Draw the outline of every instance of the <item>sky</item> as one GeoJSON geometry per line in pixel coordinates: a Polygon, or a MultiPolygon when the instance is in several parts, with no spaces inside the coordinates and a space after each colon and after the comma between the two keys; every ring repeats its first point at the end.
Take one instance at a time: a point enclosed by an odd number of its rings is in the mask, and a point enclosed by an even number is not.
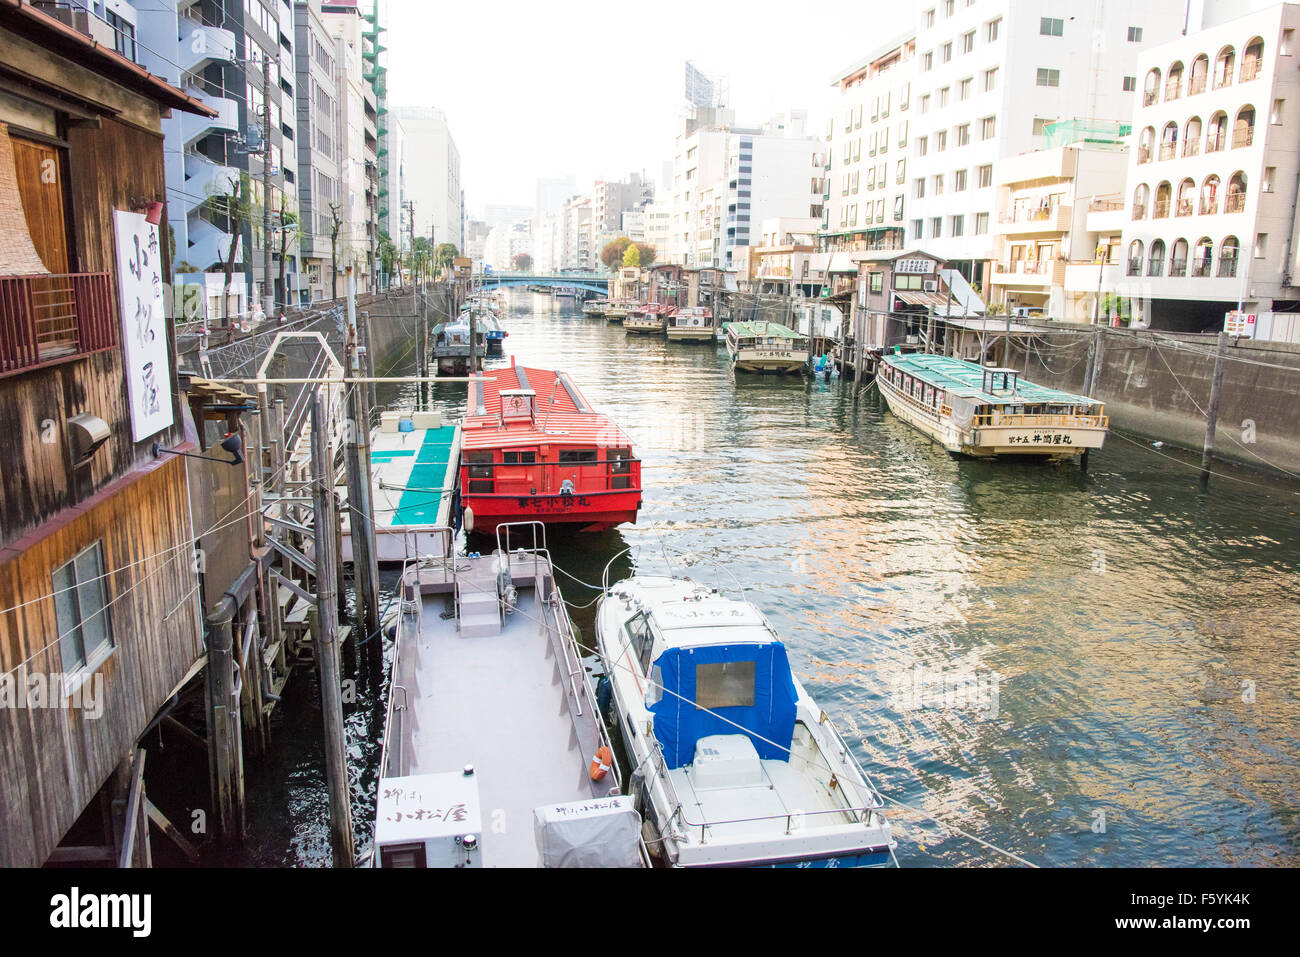
{"type": "MultiPolygon", "coordinates": [[[[628,172],[643,171],[657,184],[687,106],[683,94],[684,62],[689,59],[706,74],[730,77],[730,103],[739,124],[756,126],[782,110],[808,109],[811,133],[820,137],[836,96],[831,85],[835,72],[867,55],[911,25],[910,4],[867,0],[809,3],[762,0],[603,0],[477,0],[448,4],[437,0],[387,0],[390,106],[435,106],[444,110],[461,156],[461,178],[471,216],[491,204],[534,205],[538,177],[574,174],[580,192],[597,179],[622,179],[628,172]]],[[[408,167],[420,158],[407,155],[408,167]]]]}

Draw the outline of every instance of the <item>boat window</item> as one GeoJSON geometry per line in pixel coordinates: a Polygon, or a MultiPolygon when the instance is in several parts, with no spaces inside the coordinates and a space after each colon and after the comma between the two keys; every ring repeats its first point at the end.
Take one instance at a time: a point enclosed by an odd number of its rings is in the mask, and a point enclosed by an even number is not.
{"type": "Polygon", "coordinates": [[[617,448],[609,451],[610,461],[609,467],[611,476],[610,489],[631,489],[631,448],[617,448]]]}
{"type": "Polygon", "coordinates": [[[657,704],[662,698],[663,677],[662,672],[659,666],[655,665],[652,669],[650,674],[645,696],[645,703],[647,707],[657,704]]]}
{"type": "Polygon", "coordinates": [[[492,478],[493,472],[492,466],[493,456],[493,451],[468,452],[466,458],[469,468],[468,474],[470,478],[492,478]]]}
{"type": "Polygon", "coordinates": [[[711,710],[732,707],[753,707],[755,699],[755,661],[732,661],[712,664],[700,664],[696,666],[696,708],[711,710]]]}
{"type": "Polygon", "coordinates": [[[562,464],[589,464],[597,462],[598,458],[596,450],[592,449],[568,449],[559,451],[559,462],[562,464]]]}
{"type": "Polygon", "coordinates": [[[628,641],[634,656],[638,660],[643,673],[649,673],[653,643],[653,636],[649,629],[645,615],[641,612],[627,623],[628,641]]]}
{"type": "Polygon", "coordinates": [[[535,464],[536,460],[536,451],[505,451],[503,455],[504,464],[535,464]]]}

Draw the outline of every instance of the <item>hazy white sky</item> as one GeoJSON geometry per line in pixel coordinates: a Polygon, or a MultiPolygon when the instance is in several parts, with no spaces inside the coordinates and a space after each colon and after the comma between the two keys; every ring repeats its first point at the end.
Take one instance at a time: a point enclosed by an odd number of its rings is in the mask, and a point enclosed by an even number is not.
{"type": "MultiPolygon", "coordinates": [[[[388,0],[389,94],[393,106],[428,105],[445,109],[460,154],[467,209],[473,215],[490,203],[534,205],[536,177],[573,173],[581,190],[598,178],[616,178],[640,169],[657,182],[684,110],[683,73],[687,58],[707,74],[730,76],[730,102],[740,123],[757,125],[783,108],[809,109],[814,133],[819,136],[835,92],[829,87],[834,74],[907,28],[911,18],[906,4],[867,0],[802,3],[797,0],[602,0],[521,1],[517,0],[388,0]]],[[[408,167],[421,158],[407,155],[408,167]]]]}

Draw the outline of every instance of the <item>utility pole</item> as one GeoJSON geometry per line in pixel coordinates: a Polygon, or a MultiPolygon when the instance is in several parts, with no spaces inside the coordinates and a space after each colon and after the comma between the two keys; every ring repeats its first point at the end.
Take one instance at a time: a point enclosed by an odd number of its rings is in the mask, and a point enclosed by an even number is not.
{"type": "MultiPolygon", "coordinates": [[[[355,383],[348,393],[348,413],[351,424],[346,443],[346,451],[351,539],[358,608],[363,610],[365,633],[356,643],[374,638],[380,628],[380,614],[378,604],[378,574],[375,548],[369,443],[369,385],[355,383]]],[[[358,347],[359,341],[356,308],[356,277],[350,277],[347,304],[349,369],[354,379],[362,376],[358,347]]]]}
{"type": "Polygon", "coordinates": [[[1200,483],[1203,489],[1208,486],[1214,449],[1222,381],[1228,336],[1227,332],[1219,332],[1207,412],[1206,428],[1201,468],[1200,483]]]}
{"type": "Polygon", "coordinates": [[[314,530],[317,600],[316,644],[315,653],[321,699],[333,866],[351,868],[355,860],[346,759],[346,743],[343,724],[341,680],[339,658],[335,538],[334,533],[333,465],[329,452],[326,418],[318,389],[313,387],[311,411],[311,457],[314,505],[314,530]]]}
{"type": "Polygon", "coordinates": [[[264,129],[262,143],[263,222],[263,309],[268,320],[275,313],[275,294],[272,282],[272,263],[271,240],[272,231],[271,194],[272,190],[270,157],[271,153],[271,71],[270,56],[262,50],[262,85],[264,129]]]}

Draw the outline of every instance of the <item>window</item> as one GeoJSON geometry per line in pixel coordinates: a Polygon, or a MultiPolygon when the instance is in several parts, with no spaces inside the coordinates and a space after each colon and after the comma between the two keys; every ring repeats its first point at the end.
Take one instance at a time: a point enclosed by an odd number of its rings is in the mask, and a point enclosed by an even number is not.
{"type": "Polygon", "coordinates": [[[931,237],[938,238],[942,236],[942,217],[933,217],[931,220],[931,237]]]}
{"type": "Polygon", "coordinates": [[[494,492],[493,473],[493,453],[489,451],[474,451],[466,454],[467,469],[469,480],[469,492],[474,493],[490,493],[494,492]]]}
{"type": "Polygon", "coordinates": [[[973,78],[968,78],[960,80],[959,87],[959,100],[964,101],[970,97],[973,85],[973,78]]]}
{"type": "Polygon", "coordinates": [[[924,94],[920,99],[920,111],[923,116],[929,111],[931,98],[929,94],[924,94]]]}
{"type": "Polygon", "coordinates": [[[951,41],[945,43],[941,49],[941,62],[946,63],[950,61],[952,57],[953,45],[951,41]]]}
{"type": "Polygon", "coordinates": [[[883,273],[879,272],[873,272],[869,274],[869,291],[873,293],[881,293],[883,290],[883,273]]]}
{"type": "Polygon", "coordinates": [[[1124,92],[1132,92],[1136,91],[1136,76],[1124,76],[1122,83],[1122,88],[1124,92]]]}
{"type": "Polygon", "coordinates": [[[974,232],[977,235],[984,235],[988,233],[989,221],[989,214],[986,212],[976,213],[974,232]]]}
{"type": "Polygon", "coordinates": [[[97,542],[54,571],[52,578],[58,636],[63,672],[69,675],[94,669],[111,653],[114,644],[109,614],[102,542],[97,542]]]}
{"type": "Polygon", "coordinates": [[[530,464],[536,464],[536,451],[507,451],[503,453],[503,463],[507,465],[530,464]]]}
{"type": "Polygon", "coordinates": [[[596,450],[592,449],[560,449],[558,460],[560,464],[595,464],[598,460],[598,454],[596,450]]]}
{"type": "Polygon", "coordinates": [[[1256,237],[1254,254],[1256,258],[1265,258],[1267,253],[1267,244],[1268,236],[1264,233],[1259,233],[1256,237]]]}
{"type": "Polygon", "coordinates": [[[955,140],[957,146],[966,146],[970,141],[970,124],[963,124],[955,128],[955,140]]]}
{"type": "Polygon", "coordinates": [[[981,136],[984,141],[992,138],[996,135],[996,117],[991,116],[981,119],[981,136]]]}
{"type": "Polygon", "coordinates": [[[990,21],[985,24],[985,32],[986,42],[994,42],[998,40],[1000,31],[1001,17],[990,21]]]}
{"type": "Polygon", "coordinates": [[[627,644],[640,664],[642,672],[648,674],[650,668],[653,645],[653,636],[648,626],[645,614],[641,613],[630,620],[626,626],[627,634],[627,644]]]}
{"type": "Polygon", "coordinates": [[[1043,136],[1047,135],[1047,127],[1056,122],[1056,120],[1051,118],[1044,118],[1038,117],[1033,120],[1032,135],[1037,136],[1043,136]]]}
{"type": "Polygon", "coordinates": [[[924,198],[926,194],[925,191],[925,180],[923,176],[914,180],[914,198],[924,198]]]}
{"type": "Polygon", "coordinates": [[[912,220],[912,237],[913,241],[918,241],[922,239],[923,224],[923,220],[919,219],[912,220]]]}
{"type": "Polygon", "coordinates": [[[964,215],[955,215],[950,218],[950,235],[954,237],[959,237],[963,235],[964,231],[964,215]]]}
{"type": "Polygon", "coordinates": [[[944,188],[944,176],[941,174],[935,174],[933,177],[933,191],[935,196],[942,195],[944,188]]]}
{"type": "Polygon", "coordinates": [[[941,152],[946,149],[947,139],[947,131],[945,130],[935,132],[935,144],[936,152],[941,152]]]}
{"type": "Polygon", "coordinates": [[[933,65],[933,51],[927,51],[922,54],[922,71],[927,72],[931,70],[933,65]]]}
{"type": "Polygon", "coordinates": [[[1064,20],[1059,18],[1042,17],[1040,20],[1040,35],[1047,36],[1063,36],[1063,28],[1064,20]]]}
{"type": "Polygon", "coordinates": [[[978,167],[978,188],[984,188],[992,185],[992,165],[989,164],[978,167]]]}
{"type": "Polygon", "coordinates": [[[933,28],[935,23],[935,15],[936,11],[932,8],[924,12],[925,24],[927,29],[933,28]]]}
{"type": "Polygon", "coordinates": [[[959,169],[954,172],[953,179],[953,192],[965,191],[967,187],[967,169],[959,169]]]}
{"type": "Polygon", "coordinates": [[[697,710],[712,710],[734,707],[753,707],[755,700],[755,662],[731,661],[712,664],[696,664],[695,675],[696,692],[695,705],[697,710]]]}
{"type": "Polygon", "coordinates": [[[917,138],[917,150],[918,156],[923,156],[927,155],[928,149],[928,136],[922,136],[917,138]]]}
{"type": "Polygon", "coordinates": [[[951,18],[954,14],[955,0],[945,0],[944,10],[945,8],[945,18],[951,18]]]}
{"type": "Polygon", "coordinates": [[[1053,68],[1037,68],[1037,74],[1036,85],[1042,87],[1059,87],[1060,70],[1053,68]]]}
{"type": "Polygon", "coordinates": [[[975,31],[973,30],[967,33],[962,35],[960,39],[961,43],[961,53],[968,53],[973,51],[975,42],[975,31]]]}
{"type": "Polygon", "coordinates": [[[1270,116],[1270,123],[1274,125],[1280,125],[1283,121],[1283,115],[1284,99],[1274,99],[1270,116]]]}
{"type": "Polygon", "coordinates": [[[1142,27],[1129,26],[1127,33],[1127,42],[1141,43],[1142,39],[1142,27]]]}
{"type": "Polygon", "coordinates": [[[993,67],[983,72],[983,92],[989,92],[995,89],[997,84],[998,71],[998,67],[993,67]]]}
{"type": "Polygon", "coordinates": [[[944,108],[948,105],[949,101],[950,87],[943,87],[938,92],[938,108],[944,108]]]}

